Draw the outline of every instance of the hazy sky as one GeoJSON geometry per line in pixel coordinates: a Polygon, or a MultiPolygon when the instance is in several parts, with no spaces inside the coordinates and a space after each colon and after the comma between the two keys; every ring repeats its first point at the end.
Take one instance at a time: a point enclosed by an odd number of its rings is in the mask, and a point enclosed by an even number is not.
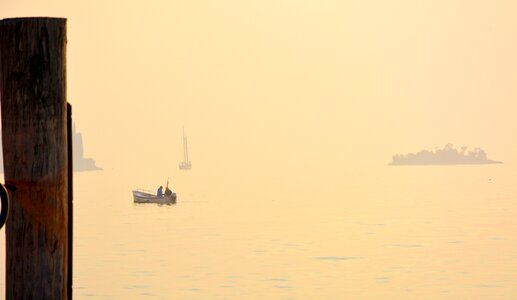
{"type": "MultiPolygon", "coordinates": [[[[292,273],[308,279],[277,293],[306,290],[344,296],[350,289],[372,298],[413,299],[428,294],[455,299],[515,292],[511,286],[515,254],[514,188],[517,158],[517,24],[515,0],[353,0],[143,0],[0,0],[0,18],[35,16],[67,17],[68,21],[67,73],[68,93],[77,130],[83,134],[85,157],[93,157],[106,172],[74,174],[76,236],[80,239],[75,250],[83,291],[129,292],[127,276],[144,286],[126,267],[160,270],[165,276],[150,276],[149,290],[170,285],[172,276],[195,273],[178,281],[193,281],[208,290],[218,284],[218,276],[242,275],[246,292],[256,270],[263,270],[268,277],[284,274],[285,262],[292,262],[292,273]],[[417,169],[388,167],[392,155],[442,147],[446,144],[484,148],[489,159],[503,161],[504,165],[417,169]],[[130,206],[130,188],[154,188],[165,183],[168,177],[181,202],[172,209],[130,206]],[[182,158],[182,126],[188,135],[193,170],[181,174],[177,167],[182,158]],[[291,260],[304,255],[315,257],[341,255],[361,258],[323,267],[320,260],[291,260]],[[274,256],[241,256],[245,249],[266,250],[274,256]],[[398,276],[380,272],[401,265],[398,276]],[[442,294],[443,286],[450,287],[455,293],[442,294]],[[176,254],[155,259],[170,249],[176,254]],[[97,266],[88,258],[99,257],[97,266]],[[268,249],[272,243],[285,246],[268,249]]],[[[173,292],[193,293],[190,286],[173,292]]]]}
{"type": "Polygon", "coordinates": [[[453,143],[457,146],[483,147],[491,158],[509,163],[517,161],[517,140],[512,138],[517,129],[516,114],[517,78],[517,1],[430,0],[426,1],[377,0],[345,1],[226,0],[214,1],[187,0],[183,1],[72,1],[0,0],[0,17],[51,16],[68,18],[68,98],[73,105],[74,119],[84,139],[86,156],[95,157],[100,167],[109,168],[166,164],[174,169],[181,158],[181,127],[185,126],[189,137],[194,165],[217,168],[291,168],[300,166],[386,164],[394,153],[406,153],[453,143]]]}

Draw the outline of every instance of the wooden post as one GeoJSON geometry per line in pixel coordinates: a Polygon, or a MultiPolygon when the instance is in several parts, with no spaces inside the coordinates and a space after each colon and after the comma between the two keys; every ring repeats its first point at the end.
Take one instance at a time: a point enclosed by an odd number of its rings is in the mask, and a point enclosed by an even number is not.
{"type": "Polygon", "coordinates": [[[67,103],[67,144],[68,166],[68,262],[67,295],[69,300],[71,300],[73,293],[73,146],[72,115],[72,107],[70,103],[67,103]]]}
{"type": "Polygon", "coordinates": [[[67,299],[68,267],[69,259],[68,188],[67,121],[66,84],[66,19],[52,18],[18,18],[0,20],[0,88],[5,183],[9,191],[12,207],[6,227],[6,299],[67,299]]]}

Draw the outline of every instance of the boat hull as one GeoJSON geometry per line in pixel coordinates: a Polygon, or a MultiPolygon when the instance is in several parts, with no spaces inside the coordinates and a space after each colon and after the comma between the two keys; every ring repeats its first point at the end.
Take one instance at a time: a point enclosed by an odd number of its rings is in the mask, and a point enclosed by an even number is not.
{"type": "Polygon", "coordinates": [[[186,162],[186,161],[179,163],[179,169],[184,170],[190,170],[192,167],[191,163],[189,162],[191,161],[186,162]]]}
{"type": "Polygon", "coordinates": [[[151,203],[166,204],[175,203],[177,198],[176,193],[172,193],[172,194],[167,196],[159,197],[156,195],[141,191],[132,191],[133,195],[134,203],[151,203]]]}

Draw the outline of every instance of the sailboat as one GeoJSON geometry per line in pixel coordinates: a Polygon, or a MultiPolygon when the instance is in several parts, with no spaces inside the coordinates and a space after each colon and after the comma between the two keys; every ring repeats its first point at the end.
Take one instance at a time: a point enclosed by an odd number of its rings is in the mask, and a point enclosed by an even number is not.
{"type": "Polygon", "coordinates": [[[188,157],[188,148],[187,137],[185,136],[185,132],[183,127],[183,147],[184,157],[183,161],[179,164],[179,168],[182,170],[190,170],[192,167],[192,165],[188,157]]]}

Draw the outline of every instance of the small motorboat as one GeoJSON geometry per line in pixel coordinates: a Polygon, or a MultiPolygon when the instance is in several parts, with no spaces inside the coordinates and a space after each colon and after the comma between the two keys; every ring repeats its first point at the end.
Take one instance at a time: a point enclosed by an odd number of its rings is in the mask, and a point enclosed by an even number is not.
{"type": "Polygon", "coordinates": [[[132,193],[133,193],[134,203],[149,203],[168,204],[175,203],[176,201],[176,193],[173,192],[169,195],[165,195],[161,197],[158,196],[149,192],[140,190],[133,190],[132,193]]]}

